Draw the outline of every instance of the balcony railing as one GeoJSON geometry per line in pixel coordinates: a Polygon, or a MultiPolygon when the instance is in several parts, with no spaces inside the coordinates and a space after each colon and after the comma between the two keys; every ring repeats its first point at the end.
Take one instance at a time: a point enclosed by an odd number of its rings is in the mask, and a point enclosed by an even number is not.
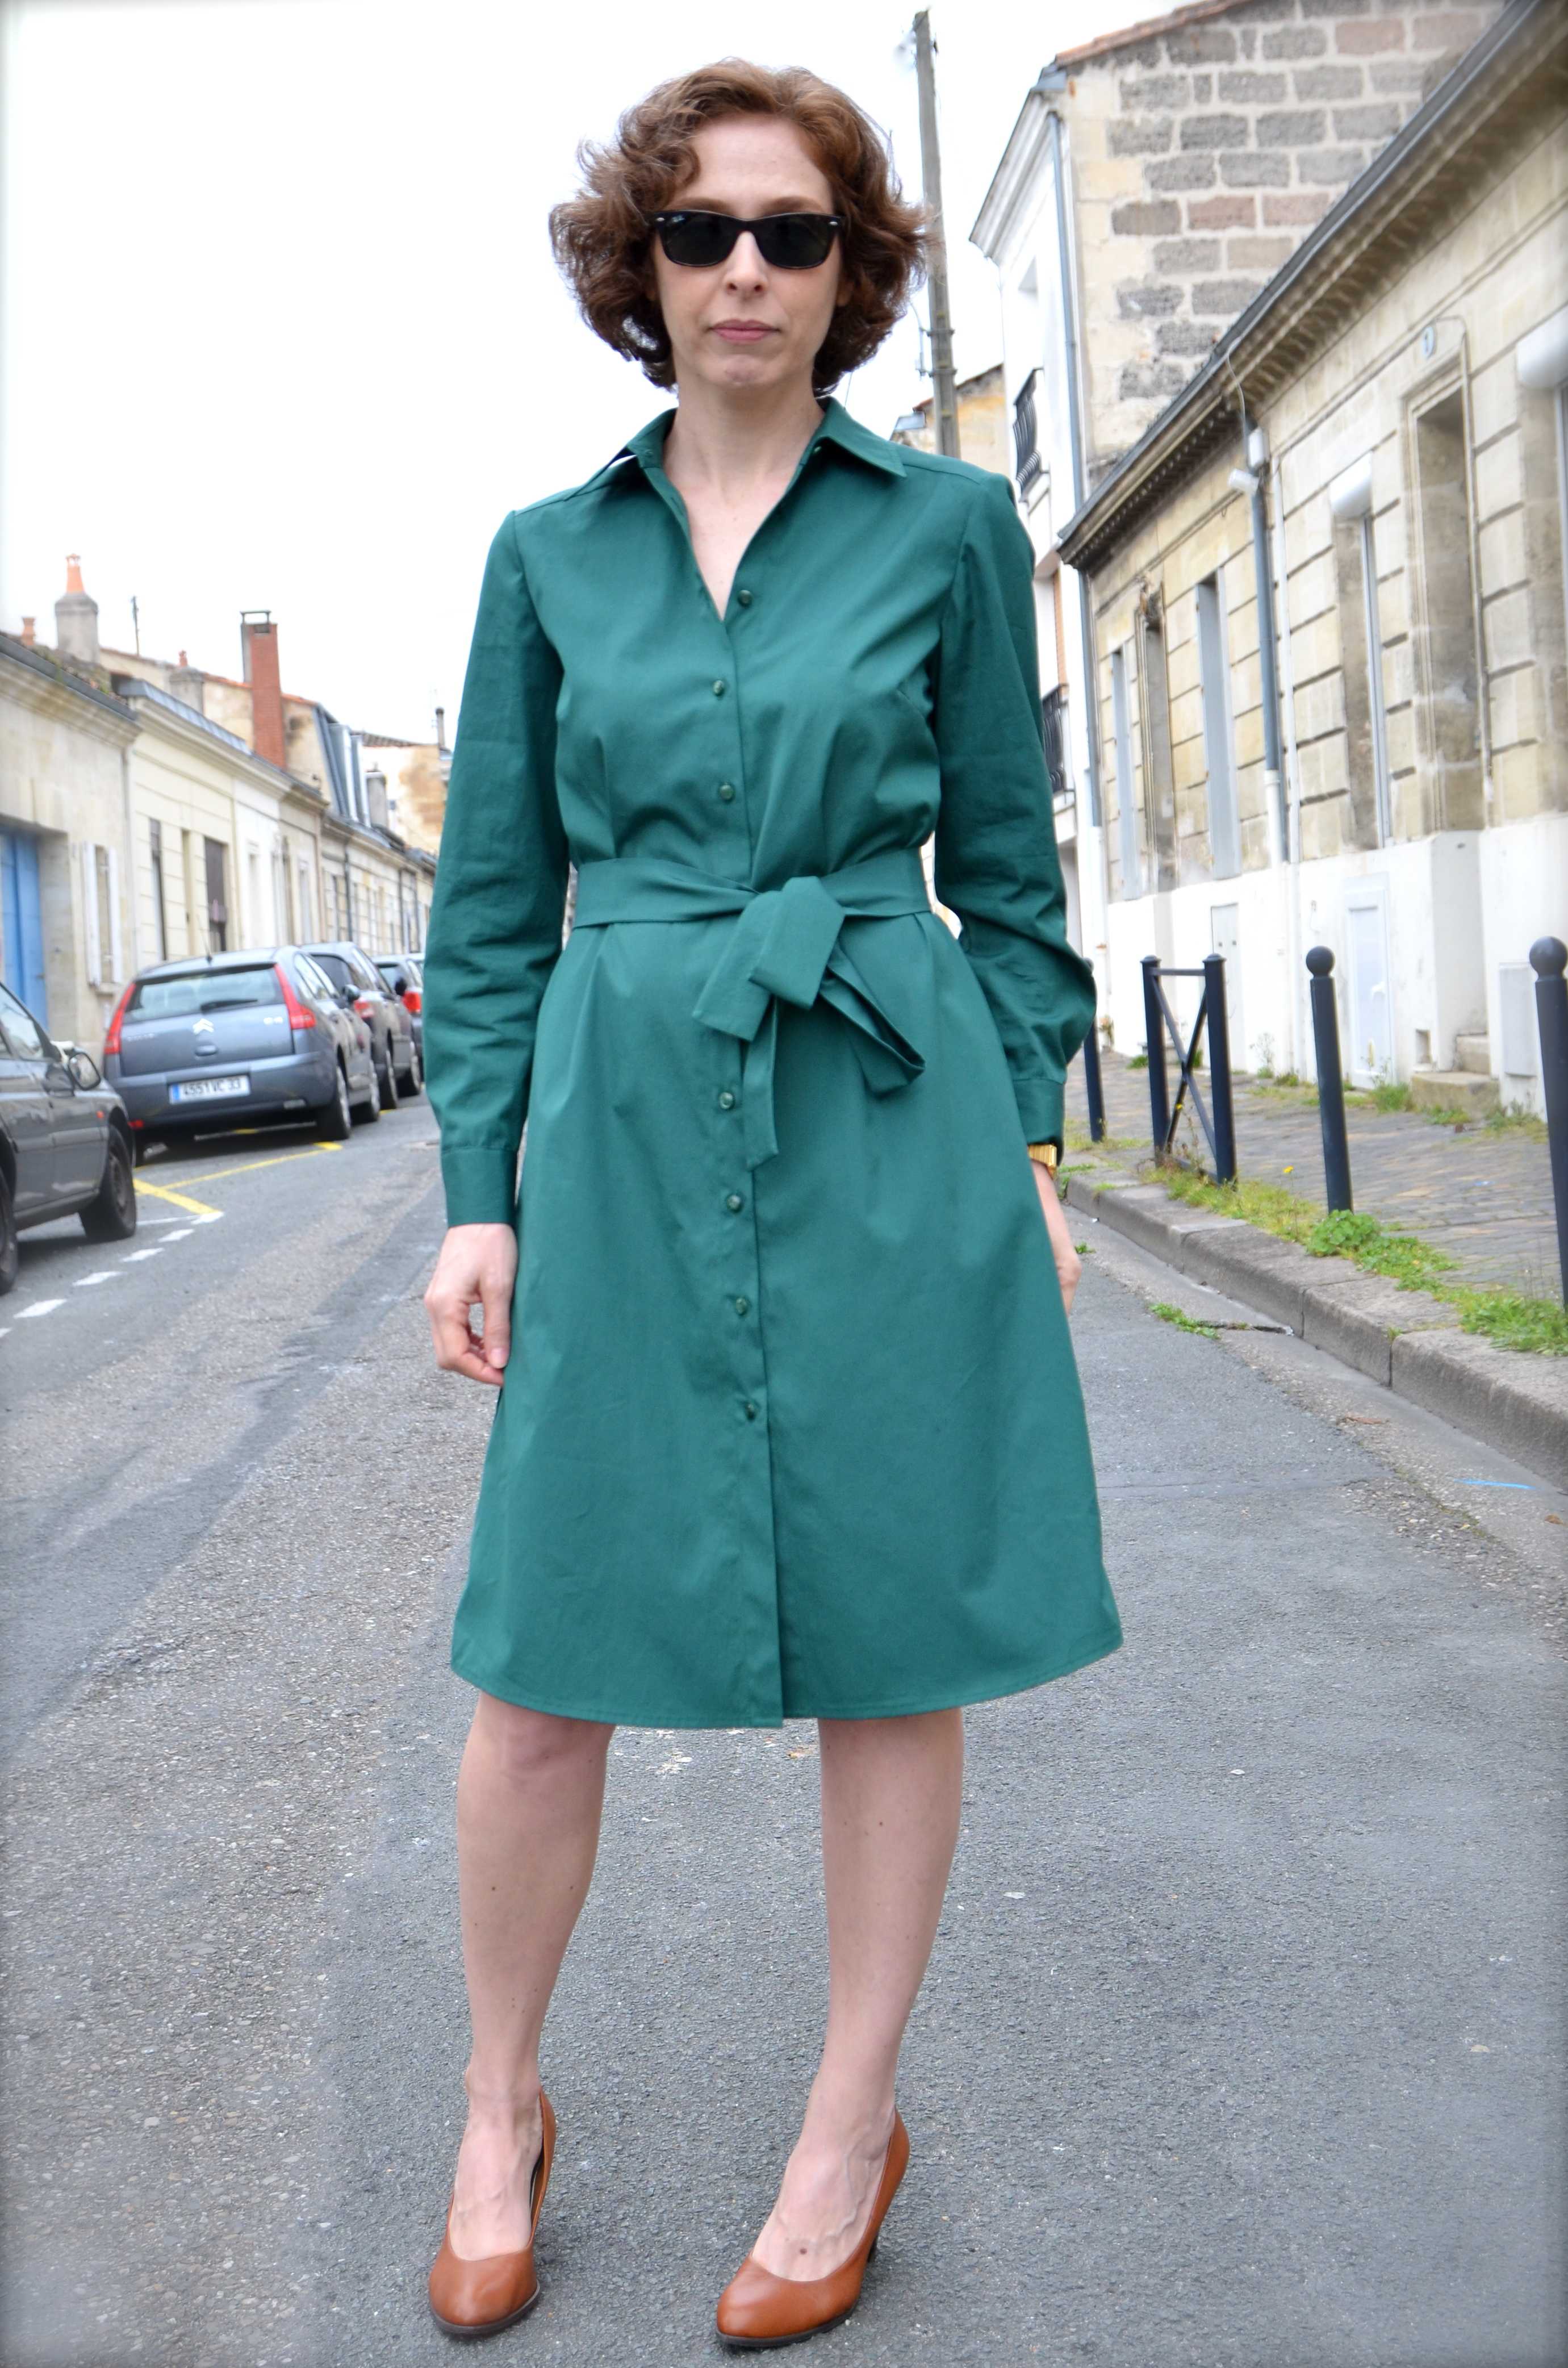
{"type": "Polygon", "coordinates": [[[1020,495],[1026,495],[1043,474],[1043,465],[1037,445],[1037,424],[1035,404],[1035,386],[1040,374],[1038,369],[1031,371],[1021,387],[1014,404],[1013,421],[1017,482],[1020,495]]]}
{"type": "Polygon", "coordinates": [[[1041,699],[1042,738],[1047,769],[1051,781],[1054,805],[1071,800],[1073,794],[1068,777],[1066,752],[1066,688],[1059,686],[1041,699]]]}

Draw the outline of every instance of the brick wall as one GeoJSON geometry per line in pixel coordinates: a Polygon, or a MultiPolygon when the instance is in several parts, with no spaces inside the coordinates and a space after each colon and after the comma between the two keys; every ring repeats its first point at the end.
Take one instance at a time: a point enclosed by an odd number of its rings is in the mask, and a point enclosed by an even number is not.
{"type": "Polygon", "coordinates": [[[1216,336],[1259,292],[1327,208],[1363,170],[1497,12],[1499,0],[1456,8],[1449,0],[1240,0],[1236,6],[1099,54],[1062,53],[1071,79],[1062,104],[1074,170],[1091,483],[1129,448],[1201,364],[1216,336]]]}

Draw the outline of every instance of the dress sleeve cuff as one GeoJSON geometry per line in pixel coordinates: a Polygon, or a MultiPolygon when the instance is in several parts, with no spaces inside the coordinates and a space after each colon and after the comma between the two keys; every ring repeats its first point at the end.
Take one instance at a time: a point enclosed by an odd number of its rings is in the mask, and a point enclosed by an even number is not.
{"type": "Polygon", "coordinates": [[[517,1148],[505,1144],[468,1144],[442,1143],[441,1167],[449,1226],[468,1224],[493,1223],[515,1224],[517,1195],[517,1148]]]}
{"type": "Polygon", "coordinates": [[[1060,1158],[1064,1147],[1064,1087],[1062,1082],[1043,1078],[1015,1081],[1016,1095],[1026,1140],[1030,1143],[1055,1142],[1060,1158]]]}

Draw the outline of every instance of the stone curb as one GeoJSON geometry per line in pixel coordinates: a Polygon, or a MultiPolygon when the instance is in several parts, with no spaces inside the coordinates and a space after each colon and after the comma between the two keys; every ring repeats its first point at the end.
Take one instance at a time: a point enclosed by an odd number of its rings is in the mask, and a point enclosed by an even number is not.
{"type": "Polygon", "coordinates": [[[1130,1175],[1067,1165],[1065,1200],[1190,1277],[1254,1309],[1398,1394],[1568,1489],[1568,1360],[1510,1352],[1459,1329],[1448,1304],[1365,1273],[1347,1259],[1322,1258],[1238,1219],[1191,1207],[1130,1175]]]}

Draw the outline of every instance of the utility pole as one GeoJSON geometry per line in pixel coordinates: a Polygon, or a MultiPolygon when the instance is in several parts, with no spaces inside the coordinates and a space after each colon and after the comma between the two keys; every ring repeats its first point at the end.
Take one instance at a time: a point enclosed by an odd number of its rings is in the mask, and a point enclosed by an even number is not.
{"type": "Polygon", "coordinates": [[[951,458],[960,456],[940,180],[940,165],[934,71],[934,51],[927,10],[922,9],[914,19],[918,91],[924,196],[932,219],[928,245],[928,275],[934,417],[937,451],[951,458]]]}

